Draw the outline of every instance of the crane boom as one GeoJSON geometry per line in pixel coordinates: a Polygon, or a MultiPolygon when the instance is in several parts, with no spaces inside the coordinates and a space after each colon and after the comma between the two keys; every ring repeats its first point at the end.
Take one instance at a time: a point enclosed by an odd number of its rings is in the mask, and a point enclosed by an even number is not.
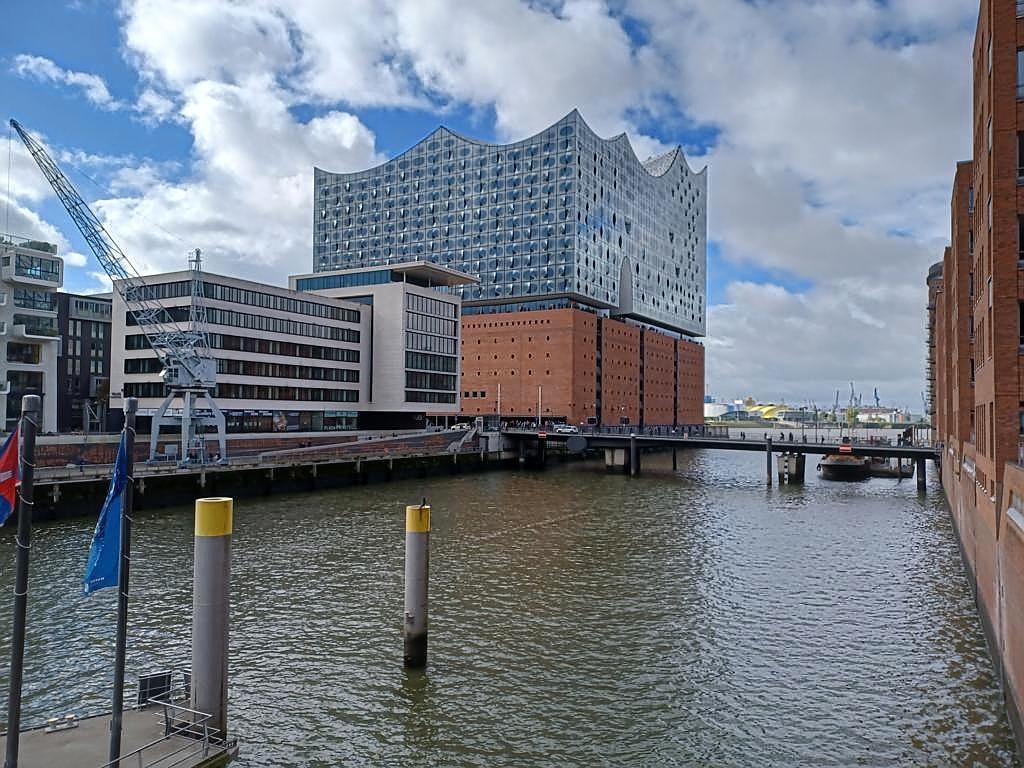
{"type": "Polygon", "coordinates": [[[202,306],[199,251],[190,263],[192,278],[192,303],[187,317],[177,317],[162,303],[69,180],[42,146],[19,122],[11,118],[10,125],[16,132],[91,249],[163,366],[162,377],[170,391],[154,418],[151,434],[151,459],[156,458],[156,447],[160,426],[180,422],[182,431],[182,459],[188,461],[191,454],[205,458],[201,428],[208,423],[217,429],[222,459],[226,457],[224,417],[211,395],[216,384],[216,361],[212,358],[205,328],[205,312],[200,315],[203,321],[197,322],[196,303],[202,306]],[[213,416],[198,415],[192,406],[203,398],[208,402],[213,416]],[[183,398],[182,416],[168,415],[170,404],[176,398],[183,398]]]}
{"type": "Polygon", "coordinates": [[[173,372],[177,365],[184,369],[178,374],[193,382],[212,387],[214,382],[203,360],[209,357],[209,346],[204,334],[189,330],[179,330],[170,312],[147,290],[139,273],[68,179],[37,140],[13,118],[9,123],[17,133],[95,255],[100,264],[129,308],[135,320],[165,367],[173,372]]]}

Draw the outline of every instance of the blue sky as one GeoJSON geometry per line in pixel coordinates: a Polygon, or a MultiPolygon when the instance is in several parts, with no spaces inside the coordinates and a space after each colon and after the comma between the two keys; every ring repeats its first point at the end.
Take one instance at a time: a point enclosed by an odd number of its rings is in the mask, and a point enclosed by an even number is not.
{"type": "MultiPolygon", "coordinates": [[[[923,376],[923,341],[920,337],[924,269],[942,254],[953,163],[969,152],[970,48],[976,4],[967,0],[893,0],[887,3],[818,2],[810,15],[803,0],[759,4],[692,0],[553,0],[544,3],[387,0],[229,2],[225,0],[125,0],[121,3],[47,2],[9,4],[0,34],[0,100],[3,110],[43,137],[129,256],[144,270],[180,267],[188,247],[203,247],[212,269],[274,281],[310,267],[312,165],[339,170],[361,167],[402,151],[441,124],[485,140],[512,140],[531,134],[576,107],[601,135],[627,131],[641,156],[681,143],[693,166],[709,165],[709,392],[740,398],[767,388],[797,401],[821,397],[854,376],[900,400],[913,401],[923,376]],[[804,330],[789,373],[781,377],[764,341],[765,329],[782,316],[804,330]],[[879,333],[901,340],[889,354],[864,341],[879,333]]],[[[4,221],[59,240],[68,252],[67,290],[102,290],[98,267],[68,218],[15,147],[4,221]]]]}

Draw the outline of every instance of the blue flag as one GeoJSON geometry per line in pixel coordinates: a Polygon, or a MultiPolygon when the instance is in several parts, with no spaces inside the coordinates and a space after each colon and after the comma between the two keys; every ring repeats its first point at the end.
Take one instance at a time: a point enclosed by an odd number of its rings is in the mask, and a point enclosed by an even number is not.
{"type": "Polygon", "coordinates": [[[117,586],[120,561],[120,532],[123,492],[127,483],[127,468],[126,433],[122,433],[109,489],[95,528],[83,583],[85,594],[104,588],[117,586]]]}

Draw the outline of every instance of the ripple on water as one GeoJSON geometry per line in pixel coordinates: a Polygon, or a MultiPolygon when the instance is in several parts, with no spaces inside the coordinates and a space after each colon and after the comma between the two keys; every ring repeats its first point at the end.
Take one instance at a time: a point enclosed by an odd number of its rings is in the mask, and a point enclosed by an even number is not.
{"type": "MultiPolygon", "coordinates": [[[[1013,745],[949,522],[936,487],[924,501],[910,484],[879,481],[765,489],[761,457],[682,452],[675,476],[668,457],[645,457],[645,476],[632,481],[580,463],[540,473],[491,473],[238,503],[233,551],[231,717],[243,742],[242,766],[426,765],[1017,766],[1013,745]],[[401,670],[403,505],[426,494],[433,505],[430,665],[426,674],[401,670]]],[[[68,711],[98,712],[106,703],[115,604],[112,589],[84,599],[79,582],[91,531],[89,520],[40,525],[34,544],[25,722],[68,711]]],[[[189,653],[192,539],[190,513],[180,509],[141,514],[136,526],[128,673],[183,665],[189,653]]],[[[12,573],[4,569],[0,589],[10,594],[12,573]]],[[[9,614],[1,633],[9,643],[9,614]]]]}

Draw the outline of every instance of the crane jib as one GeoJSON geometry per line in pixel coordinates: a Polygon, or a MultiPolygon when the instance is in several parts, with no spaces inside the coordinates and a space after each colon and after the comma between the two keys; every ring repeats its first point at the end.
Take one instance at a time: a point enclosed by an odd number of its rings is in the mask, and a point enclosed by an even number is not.
{"type": "Polygon", "coordinates": [[[158,459],[157,450],[161,426],[181,425],[181,460],[186,463],[206,462],[208,455],[205,444],[206,427],[213,427],[219,446],[218,458],[226,461],[226,428],[224,416],[213,398],[216,381],[216,361],[213,357],[205,328],[200,253],[198,249],[190,255],[189,264],[193,285],[190,299],[188,329],[179,328],[174,316],[151,291],[142,290],[145,281],[73,185],[38,141],[13,118],[10,123],[87,243],[125,305],[135,324],[142,330],[164,369],[162,376],[170,391],[152,419],[150,453],[150,460],[158,459]],[[173,415],[170,406],[175,399],[183,400],[182,415],[173,415]],[[206,400],[209,407],[206,411],[196,407],[201,400],[206,400]]]}

